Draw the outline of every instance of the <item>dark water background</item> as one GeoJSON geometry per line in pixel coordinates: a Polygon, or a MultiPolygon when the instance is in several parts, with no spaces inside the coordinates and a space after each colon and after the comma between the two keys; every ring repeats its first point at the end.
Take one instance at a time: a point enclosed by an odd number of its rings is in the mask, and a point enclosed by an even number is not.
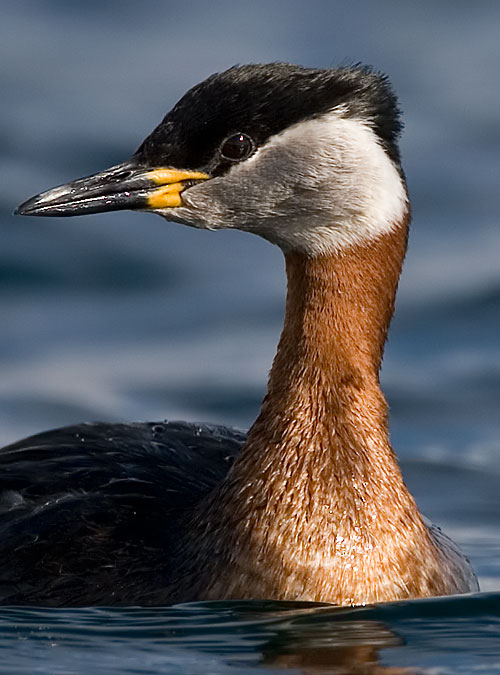
{"type": "Polygon", "coordinates": [[[200,233],[142,214],[119,213],[68,220],[14,218],[9,214],[20,201],[44,189],[124,160],[190,85],[237,62],[285,60],[321,67],[360,60],[388,72],[400,96],[407,124],[401,147],[415,211],[410,246],[383,370],[383,382],[391,407],[392,438],[408,482],[423,511],[461,544],[478,572],[483,593],[475,597],[426,600],[353,610],[305,605],[249,603],[193,604],[156,610],[61,610],[1,608],[0,613],[0,673],[213,673],[280,672],[284,667],[302,673],[500,673],[500,224],[499,220],[500,138],[500,4],[495,1],[337,1],[169,2],[20,1],[0,3],[0,317],[0,441],[7,442],[39,430],[85,420],[191,419],[248,426],[257,412],[282,321],[284,282],[280,251],[244,233],[200,233]]]}

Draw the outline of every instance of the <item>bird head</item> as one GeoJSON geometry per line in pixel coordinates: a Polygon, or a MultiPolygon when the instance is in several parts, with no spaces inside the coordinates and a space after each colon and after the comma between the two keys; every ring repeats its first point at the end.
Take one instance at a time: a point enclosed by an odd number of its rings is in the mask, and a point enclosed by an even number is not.
{"type": "Polygon", "coordinates": [[[407,196],[397,143],[400,126],[398,104],[386,78],[363,66],[332,69],[308,69],[290,64],[278,64],[237,66],[211,76],[187,92],[127,161],[104,171],[44,192],[23,203],[16,212],[22,215],[69,216],[125,209],[153,212],[169,220],[204,229],[236,229],[253,232],[280,246],[285,251],[296,250],[312,255],[327,253],[381,235],[401,223],[407,211],[407,196]]]}

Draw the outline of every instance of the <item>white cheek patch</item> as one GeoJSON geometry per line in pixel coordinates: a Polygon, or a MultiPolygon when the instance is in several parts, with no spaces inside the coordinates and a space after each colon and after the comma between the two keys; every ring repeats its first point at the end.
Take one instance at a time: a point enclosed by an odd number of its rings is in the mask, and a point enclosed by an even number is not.
{"type": "Polygon", "coordinates": [[[299,123],[275,136],[250,159],[235,166],[224,176],[206,182],[186,191],[186,199],[185,220],[202,227],[235,228],[259,234],[287,251],[298,250],[311,255],[326,254],[370,240],[390,231],[400,224],[408,208],[406,190],[403,179],[367,121],[342,117],[342,109],[337,109],[320,117],[299,123]]]}

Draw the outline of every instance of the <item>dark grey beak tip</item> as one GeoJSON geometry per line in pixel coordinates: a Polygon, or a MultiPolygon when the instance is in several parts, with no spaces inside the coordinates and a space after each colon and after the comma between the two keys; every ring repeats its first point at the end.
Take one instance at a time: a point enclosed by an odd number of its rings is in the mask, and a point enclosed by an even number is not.
{"type": "Polygon", "coordinates": [[[45,191],[25,201],[15,209],[14,215],[56,217],[64,217],[127,209],[138,209],[147,205],[147,194],[152,185],[151,181],[144,176],[145,170],[130,160],[97,174],[79,179],[45,191]]]}
{"type": "Polygon", "coordinates": [[[27,200],[20,205],[15,208],[13,212],[13,215],[17,216],[18,215],[30,215],[29,204],[31,200],[27,200]]]}
{"type": "Polygon", "coordinates": [[[42,206],[40,207],[38,196],[28,199],[21,204],[13,211],[13,215],[30,216],[53,216],[55,213],[46,213],[42,206]]]}

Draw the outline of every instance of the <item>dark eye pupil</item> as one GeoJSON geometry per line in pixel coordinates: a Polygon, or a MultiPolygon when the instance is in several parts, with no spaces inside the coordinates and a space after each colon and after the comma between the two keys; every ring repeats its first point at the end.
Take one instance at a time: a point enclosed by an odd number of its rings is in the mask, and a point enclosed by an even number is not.
{"type": "Polygon", "coordinates": [[[253,150],[253,142],[246,134],[235,134],[225,140],[220,149],[221,155],[225,158],[232,161],[238,161],[244,159],[250,155],[253,150]]]}

